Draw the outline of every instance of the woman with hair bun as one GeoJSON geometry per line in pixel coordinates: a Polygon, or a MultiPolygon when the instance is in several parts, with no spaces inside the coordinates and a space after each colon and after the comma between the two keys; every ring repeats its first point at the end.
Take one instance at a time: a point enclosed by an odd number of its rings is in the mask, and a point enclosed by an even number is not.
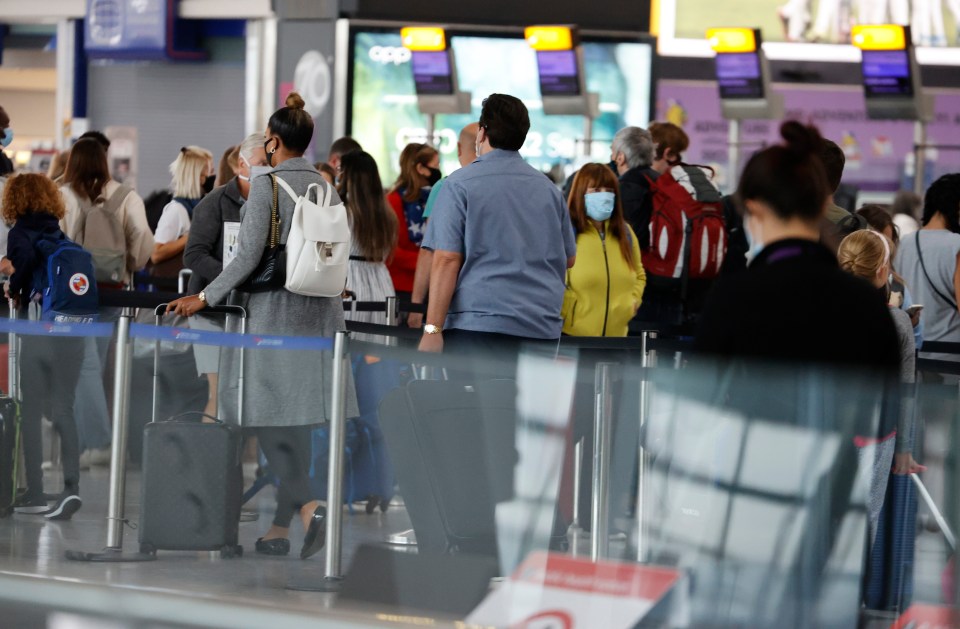
{"type": "Polygon", "coordinates": [[[866,366],[896,373],[900,363],[896,332],[881,293],[860,280],[842,272],[833,253],[819,243],[819,226],[831,192],[824,167],[817,155],[823,140],[816,128],[789,121],[780,126],[783,143],[766,148],[751,157],[742,174],[736,196],[744,216],[744,228],[750,248],[746,272],[719,281],[705,307],[695,343],[701,352],[725,356],[745,356],[757,359],[866,366]]]}
{"type": "MultiPolygon", "coordinates": [[[[257,553],[286,556],[290,551],[289,528],[295,514],[299,515],[306,533],[299,557],[306,559],[322,549],[325,541],[325,507],[315,500],[310,488],[311,429],[331,418],[331,352],[303,351],[248,351],[246,355],[243,426],[256,436],[271,469],[279,476],[278,505],[271,529],[256,542],[257,553]]],[[[240,288],[258,268],[267,246],[273,203],[273,177],[284,181],[299,195],[305,194],[310,185],[318,184],[320,197],[331,194],[331,204],[340,203],[338,195],[303,155],[313,137],[314,123],[298,93],[291,93],[284,106],[271,116],[264,134],[267,161],[273,171],[253,178],[250,193],[241,215],[237,257],[198,294],[171,302],[169,310],[188,317],[210,305],[225,304],[233,290],[240,288]]],[[[302,296],[280,288],[263,292],[241,293],[240,302],[248,311],[248,330],[250,334],[316,337],[330,337],[346,328],[341,297],[326,298],[302,296]]],[[[296,202],[281,189],[278,196],[281,245],[287,242],[296,202]]],[[[225,349],[221,359],[221,383],[236,386],[238,361],[225,349]]],[[[353,418],[359,415],[353,381],[347,380],[346,415],[353,418]]],[[[221,390],[221,409],[234,398],[221,390]]]]}

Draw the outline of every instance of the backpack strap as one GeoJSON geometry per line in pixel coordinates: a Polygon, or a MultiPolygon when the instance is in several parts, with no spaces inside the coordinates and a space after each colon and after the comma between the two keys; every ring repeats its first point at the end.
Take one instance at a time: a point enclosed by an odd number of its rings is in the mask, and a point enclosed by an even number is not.
{"type": "Polygon", "coordinates": [[[120,185],[110,197],[104,202],[104,211],[112,214],[121,208],[129,195],[134,190],[128,186],[120,185]]]}
{"type": "Polygon", "coordinates": [[[924,276],[934,292],[943,300],[955,310],[959,309],[958,308],[956,301],[947,296],[937,288],[927,271],[924,260],[920,243],[920,231],[916,231],[916,243],[918,256],[924,276]]]}
{"type": "Polygon", "coordinates": [[[279,185],[280,185],[295,204],[299,202],[300,196],[293,189],[288,183],[278,176],[274,176],[274,178],[279,185]]]}

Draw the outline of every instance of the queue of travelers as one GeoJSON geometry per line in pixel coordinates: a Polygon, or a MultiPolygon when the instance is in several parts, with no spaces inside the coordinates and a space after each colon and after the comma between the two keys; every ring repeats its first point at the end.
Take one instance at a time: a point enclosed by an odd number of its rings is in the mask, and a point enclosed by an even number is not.
{"type": "MultiPolygon", "coordinates": [[[[638,324],[677,328],[693,336],[696,351],[726,360],[740,357],[871,367],[912,383],[914,355],[925,341],[960,341],[960,175],[944,175],[927,190],[920,230],[904,237],[888,208],[869,206],[852,215],[833,201],[843,173],[843,152],[813,127],[790,121],[781,126],[782,141],[751,156],[731,197],[721,197],[712,169],[683,162],[691,141],[682,128],[668,122],[621,129],[612,140],[609,164],[586,163],[571,177],[567,194],[523,159],[521,151],[531,126],[527,107],[516,97],[493,93],[483,100],[478,122],[463,127],[456,150],[461,168],[442,177],[439,151],[429,144],[411,143],[401,151],[398,180],[385,190],[377,161],[350,137],[333,142],[326,162],[311,164],[304,157],[314,137],[314,123],[295,92],[270,118],[264,129],[225,151],[217,170],[210,150],[183,146],[172,162],[170,195],[151,234],[144,202],[135,191],[109,178],[106,137],[83,137],[72,146],[58,183],[43,174],[1,178],[6,252],[0,267],[10,278],[6,294],[23,310],[34,301],[42,263],[34,245],[36,238],[69,238],[92,252],[99,291],[128,288],[146,266],[157,277],[192,269],[188,294],[168,306],[199,330],[224,330],[222,319],[204,316],[207,307],[239,302],[249,312],[248,331],[257,335],[328,336],[345,329],[346,319],[374,322],[372,315],[344,311],[343,300],[380,301],[393,296],[426,306],[426,314],[411,313],[405,323],[421,330],[420,351],[460,354],[493,350],[516,354],[523,343],[555,344],[563,336],[627,336],[638,324]],[[281,288],[248,290],[270,246],[265,236],[276,226],[281,244],[287,240],[297,203],[270,184],[279,178],[299,195],[314,187],[332,204],[343,202],[351,229],[348,273],[342,297],[303,296],[281,288]],[[744,240],[746,269],[733,273],[724,263],[736,231],[744,240]],[[91,232],[92,216],[121,227],[115,235],[91,232]],[[837,325],[837,312],[856,326],[837,325]],[[689,226],[670,231],[671,220],[689,226]]],[[[89,464],[107,464],[110,435],[102,377],[108,347],[100,341],[30,338],[23,345],[25,492],[17,509],[66,520],[80,508],[79,483],[83,455],[89,464]],[[43,489],[40,416],[48,416],[61,436],[64,487],[51,506],[43,489]],[[34,396],[50,380],[50,409],[34,396]]],[[[255,438],[279,484],[275,518],[256,544],[258,553],[283,556],[291,552],[290,525],[299,516],[305,533],[299,556],[310,557],[323,547],[326,509],[309,487],[311,429],[331,418],[330,352],[253,352],[247,357],[243,428],[255,438]]],[[[195,346],[196,371],[208,381],[207,416],[230,419],[217,394],[238,377],[235,350],[195,346]]],[[[920,471],[907,424],[894,425],[876,459],[879,477],[920,471]]],[[[347,378],[347,417],[359,415],[354,378],[347,378]]],[[[0,108],[0,125],[6,133],[11,123],[0,108]]]]}

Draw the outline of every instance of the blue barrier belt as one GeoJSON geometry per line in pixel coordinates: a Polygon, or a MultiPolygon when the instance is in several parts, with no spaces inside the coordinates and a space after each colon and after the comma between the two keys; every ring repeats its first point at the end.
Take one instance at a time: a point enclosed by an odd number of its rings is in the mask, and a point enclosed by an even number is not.
{"type": "Polygon", "coordinates": [[[13,333],[26,336],[50,336],[73,337],[109,337],[113,336],[115,325],[111,323],[59,323],[44,321],[39,321],[0,319],[0,333],[13,333]]]}
{"type": "Polygon", "coordinates": [[[287,350],[333,350],[333,339],[321,337],[302,337],[232,333],[173,327],[161,327],[147,324],[133,323],[130,327],[131,338],[176,342],[224,347],[287,350]]]}

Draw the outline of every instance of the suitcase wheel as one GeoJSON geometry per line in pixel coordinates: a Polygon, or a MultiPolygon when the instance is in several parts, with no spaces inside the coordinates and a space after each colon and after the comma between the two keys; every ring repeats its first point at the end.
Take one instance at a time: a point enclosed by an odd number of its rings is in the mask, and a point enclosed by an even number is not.
{"type": "Polygon", "coordinates": [[[381,499],[380,502],[379,506],[381,513],[386,513],[389,508],[390,504],[390,501],[381,499]]]}
{"type": "Polygon", "coordinates": [[[141,543],[140,546],[140,553],[146,555],[156,555],[157,550],[152,544],[146,543],[141,543]]]}
{"type": "Polygon", "coordinates": [[[243,555],[243,549],[242,545],[227,545],[222,547],[220,551],[220,555],[222,559],[226,559],[241,558],[243,555]]]}
{"type": "Polygon", "coordinates": [[[377,507],[380,503],[380,497],[375,495],[369,495],[367,499],[365,507],[365,511],[367,515],[373,514],[377,507]]]}

